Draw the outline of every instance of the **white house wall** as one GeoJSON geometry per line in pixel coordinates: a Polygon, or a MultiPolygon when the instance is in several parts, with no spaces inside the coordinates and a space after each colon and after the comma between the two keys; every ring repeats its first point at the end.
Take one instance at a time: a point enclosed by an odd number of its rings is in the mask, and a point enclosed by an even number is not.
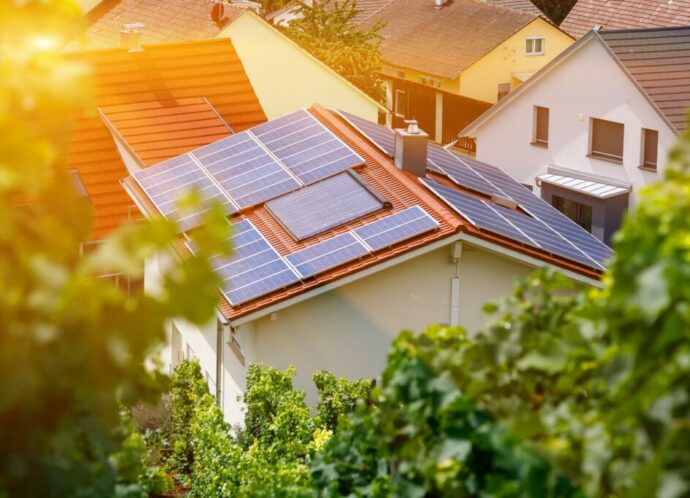
{"type": "MultiPolygon", "coordinates": [[[[323,369],[348,378],[374,377],[381,373],[391,341],[402,328],[420,331],[434,323],[448,324],[450,316],[451,296],[451,281],[456,275],[456,265],[449,261],[450,247],[446,246],[401,264],[317,296],[240,327],[237,334],[248,364],[252,362],[264,363],[282,369],[292,365],[297,369],[295,387],[306,390],[309,403],[316,402],[316,393],[311,378],[312,372],[323,369]]],[[[527,275],[533,268],[465,245],[460,266],[460,324],[475,332],[485,321],[481,309],[484,303],[507,294],[512,290],[516,277],[527,275]]],[[[234,420],[238,407],[229,407],[226,401],[226,415],[234,420]]],[[[236,361],[234,355],[225,357],[226,369],[232,369],[231,362],[236,361]]],[[[243,379],[232,380],[233,390],[239,387],[241,391],[243,379]]]]}
{"type": "Polygon", "coordinates": [[[534,185],[535,177],[547,171],[548,166],[556,166],[630,182],[633,186],[631,197],[634,206],[641,186],[658,180],[660,174],[639,169],[641,162],[642,127],[659,131],[659,170],[663,169],[664,158],[675,139],[675,134],[601,44],[593,39],[557,67],[511,101],[477,130],[477,158],[502,169],[520,182],[534,185]],[[623,165],[587,157],[589,145],[589,122],[592,117],[625,123],[623,165]],[[531,145],[533,129],[533,106],[549,107],[549,145],[546,149],[531,145]]]}

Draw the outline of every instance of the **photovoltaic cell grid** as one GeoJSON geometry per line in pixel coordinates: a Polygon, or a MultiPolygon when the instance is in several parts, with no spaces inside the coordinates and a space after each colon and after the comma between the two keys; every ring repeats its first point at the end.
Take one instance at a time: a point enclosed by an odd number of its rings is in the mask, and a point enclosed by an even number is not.
{"type": "Polygon", "coordinates": [[[518,203],[522,209],[545,224],[583,252],[599,266],[604,267],[606,262],[613,254],[611,249],[598,239],[520,184],[497,168],[465,157],[461,157],[465,162],[486,179],[499,188],[518,203]]]}
{"type": "MultiPolygon", "coordinates": [[[[249,220],[243,220],[233,224],[234,229],[231,241],[233,252],[231,258],[221,257],[215,257],[211,259],[212,266],[222,280],[221,289],[231,305],[237,306],[300,281],[299,277],[249,220]]],[[[192,245],[188,244],[191,250],[195,252],[192,245]]]]}
{"type": "Polygon", "coordinates": [[[267,203],[266,206],[270,211],[297,240],[302,240],[326,231],[379,210],[383,208],[383,203],[357,179],[356,173],[348,171],[267,203]]]}
{"type": "Polygon", "coordinates": [[[238,206],[245,207],[261,203],[299,188],[301,184],[279,163],[261,147],[251,134],[243,132],[195,150],[191,153],[217,182],[225,189],[238,206]]]}
{"type": "Polygon", "coordinates": [[[214,202],[220,202],[223,206],[227,215],[236,213],[237,209],[213,180],[194,161],[189,155],[185,154],[142,170],[132,175],[158,209],[166,218],[176,221],[182,231],[194,228],[202,223],[202,216],[209,209],[209,205],[214,202]],[[198,190],[202,200],[199,206],[191,212],[180,210],[178,202],[181,196],[193,189],[198,190]]]}
{"type": "Polygon", "coordinates": [[[599,269],[600,267],[596,262],[541,221],[520,213],[484,201],[429,180],[421,180],[425,185],[477,228],[497,234],[538,249],[599,269]]]}
{"type": "Polygon", "coordinates": [[[507,195],[485,179],[454,154],[434,144],[429,144],[428,149],[428,163],[436,168],[429,168],[447,176],[457,184],[470,189],[489,196],[496,195],[503,196],[507,195]]]}
{"type": "Polygon", "coordinates": [[[370,253],[369,250],[350,232],[346,232],[286,256],[286,258],[295,269],[301,274],[303,278],[308,278],[351,261],[358,259],[370,253]]]}
{"type": "Polygon", "coordinates": [[[395,141],[395,137],[394,132],[385,126],[377,124],[365,119],[343,111],[339,109],[338,113],[358,131],[382,151],[390,157],[394,157],[395,141]]]}
{"type": "Polygon", "coordinates": [[[296,176],[306,185],[310,184],[338,173],[359,164],[363,164],[364,160],[310,114],[304,110],[300,110],[252,129],[251,133],[296,176]]]}
{"type": "Polygon", "coordinates": [[[419,206],[411,207],[353,230],[356,235],[366,243],[371,250],[375,251],[386,248],[413,237],[438,228],[439,224],[419,206]]]}

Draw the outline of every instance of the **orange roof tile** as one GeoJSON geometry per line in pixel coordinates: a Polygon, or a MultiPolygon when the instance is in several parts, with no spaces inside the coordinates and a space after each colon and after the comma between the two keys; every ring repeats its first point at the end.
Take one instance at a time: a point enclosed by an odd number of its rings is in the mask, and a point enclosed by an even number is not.
{"type": "Polygon", "coordinates": [[[222,129],[225,122],[233,131],[240,131],[266,121],[266,117],[230,40],[219,39],[207,41],[145,46],[142,51],[130,52],[125,49],[113,49],[70,53],[69,58],[91,65],[96,108],[74,116],[74,125],[67,166],[78,171],[94,208],[93,240],[100,239],[130,218],[132,202],[119,183],[128,173],[121,159],[111,133],[97,111],[96,107],[117,124],[116,128],[133,139],[134,148],[146,165],[171,157],[226,136],[230,132],[222,129]],[[180,114],[201,119],[196,124],[207,133],[195,136],[179,120],[180,114]],[[185,132],[188,136],[184,141],[176,140],[175,132],[185,132]],[[149,132],[143,128],[145,122],[149,132]]]}
{"type": "Polygon", "coordinates": [[[199,97],[173,101],[160,101],[104,107],[100,108],[103,119],[115,134],[123,139],[143,166],[148,166],[227,137],[232,134],[232,130],[213,107],[205,98],[199,97]]]}
{"type": "MultiPolygon", "coordinates": [[[[234,308],[225,298],[221,298],[219,308],[228,320],[236,319],[268,307],[276,303],[358,272],[405,253],[462,231],[467,232],[475,236],[595,279],[599,278],[599,272],[489,233],[478,230],[468,223],[420,184],[417,177],[397,168],[389,158],[336,114],[315,105],[309,111],[337,136],[365,160],[365,164],[355,168],[362,178],[392,205],[391,209],[376,212],[311,238],[299,241],[292,237],[280,222],[262,205],[244,210],[236,219],[249,219],[281,255],[286,255],[322,240],[327,239],[415,205],[421,205],[439,224],[439,230],[417,236],[397,245],[379,251],[286,288],[261,297],[234,308]]],[[[131,176],[122,181],[126,188],[148,215],[158,215],[158,210],[138,184],[131,176]]],[[[190,254],[181,237],[176,247],[185,257],[190,254]]],[[[444,182],[449,186],[458,187],[443,179],[434,177],[436,181],[444,182]]]]}

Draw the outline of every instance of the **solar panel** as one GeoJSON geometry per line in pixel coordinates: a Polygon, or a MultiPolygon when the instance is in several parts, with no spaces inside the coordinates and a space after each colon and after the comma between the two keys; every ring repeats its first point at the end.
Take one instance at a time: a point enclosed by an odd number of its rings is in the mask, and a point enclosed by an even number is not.
{"type": "Polygon", "coordinates": [[[541,221],[583,252],[599,266],[605,267],[606,260],[612,257],[613,253],[609,247],[519,183],[504,173],[499,169],[472,159],[464,158],[468,165],[478,172],[489,181],[498,187],[519,204],[521,208],[537,219],[541,221]]]}
{"type": "Polygon", "coordinates": [[[488,195],[488,196],[497,195],[506,196],[503,192],[487,181],[465,164],[462,160],[452,153],[439,146],[430,143],[428,146],[428,162],[435,167],[430,169],[435,170],[444,174],[459,185],[474,191],[488,195]]]}
{"type": "Polygon", "coordinates": [[[375,221],[352,231],[368,245],[371,250],[375,251],[386,248],[408,239],[438,228],[438,223],[419,206],[414,206],[375,221]]]}
{"type": "MultiPolygon", "coordinates": [[[[210,262],[222,280],[221,290],[232,306],[237,306],[300,281],[300,277],[291,268],[249,220],[242,220],[234,224],[234,231],[230,241],[232,246],[233,254],[229,257],[213,257],[210,262]]],[[[192,252],[196,252],[191,244],[187,244],[192,252]]]]}
{"type": "Polygon", "coordinates": [[[499,206],[492,206],[496,211],[534,241],[537,247],[553,254],[561,256],[584,264],[588,266],[598,268],[597,263],[591,259],[584,253],[566,240],[562,238],[559,234],[541,221],[515,211],[510,210],[499,206]]]}
{"type": "Polygon", "coordinates": [[[301,185],[286,168],[265,151],[252,135],[245,133],[240,133],[195,150],[191,153],[209,173],[228,193],[238,206],[243,207],[256,205],[299,188],[301,185]]]}
{"type": "Polygon", "coordinates": [[[590,267],[599,268],[597,262],[588,257],[585,253],[562,237],[546,224],[539,220],[495,204],[491,204],[467,194],[462,193],[429,180],[421,180],[425,185],[462,216],[479,229],[501,235],[513,240],[586,265],[590,267]]]}
{"type": "Polygon", "coordinates": [[[395,135],[393,131],[385,126],[377,124],[368,120],[341,110],[337,112],[358,131],[384,153],[391,157],[394,157],[395,143],[395,135]]]}
{"type": "Polygon", "coordinates": [[[359,164],[363,164],[364,160],[304,109],[251,129],[251,133],[297,177],[305,184],[310,184],[338,173],[359,164]]]}
{"type": "Polygon", "coordinates": [[[305,279],[367,255],[369,251],[351,232],[347,232],[293,253],[285,257],[290,263],[305,279]]]}
{"type": "Polygon", "coordinates": [[[266,204],[268,209],[297,240],[302,240],[367,215],[383,208],[383,202],[354,172],[348,171],[272,201],[266,204]]]}
{"type": "Polygon", "coordinates": [[[465,218],[477,228],[483,230],[507,237],[525,244],[534,245],[532,241],[523,233],[497,213],[490,205],[482,200],[467,194],[462,193],[432,181],[422,179],[423,184],[431,190],[458,213],[465,218]]]}
{"type": "Polygon", "coordinates": [[[202,223],[203,214],[209,210],[209,205],[214,202],[220,202],[223,206],[227,215],[236,213],[237,209],[213,180],[195,162],[190,155],[185,154],[142,170],[132,175],[158,209],[166,218],[176,221],[180,229],[184,231],[194,228],[202,223]],[[197,189],[203,201],[192,212],[181,211],[178,205],[178,199],[191,189],[197,189]]]}

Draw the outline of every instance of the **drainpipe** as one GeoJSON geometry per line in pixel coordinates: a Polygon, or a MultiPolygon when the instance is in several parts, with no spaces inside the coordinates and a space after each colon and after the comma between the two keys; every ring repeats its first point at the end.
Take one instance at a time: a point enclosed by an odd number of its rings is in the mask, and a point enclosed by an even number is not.
{"type": "Polygon", "coordinates": [[[221,410],[223,409],[221,397],[222,392],[223,374],[223,338],[226,327],[230,327],[228,323],[221,320],[222,319],[217,319],[216,355],[216,400],[221,410]]]}
{"type": "Polygon", "coordinates": [[[452,278],[451,283],[450,326],[459,326],[460,322],[460,266],[462,254],[462,241],[455,241],[451,247],[451,254],[450,261],[456,265],[456,270],[455,277],[452,278]]]}

